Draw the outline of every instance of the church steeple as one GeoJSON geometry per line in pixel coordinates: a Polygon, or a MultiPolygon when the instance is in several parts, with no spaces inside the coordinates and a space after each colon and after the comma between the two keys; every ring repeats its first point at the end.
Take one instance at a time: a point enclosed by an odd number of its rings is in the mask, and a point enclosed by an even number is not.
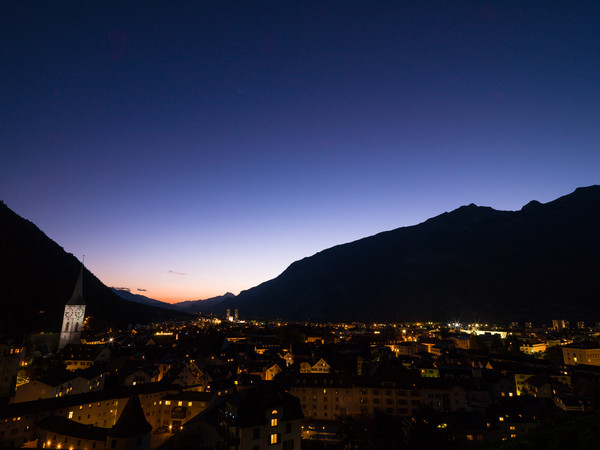
{"type": "Polygon", "coordinates": [[[83,297],[83,288],[82,284],[83,276],[84,265],[82,263],[73,293],[70,299],[66,304],[69,305],[84,305],[86,304],[83,297]]]}
{"type": "Polygon", "coordinates": [[[68,301],[65,306],[59,345],[59,350],[63,348],[68,344],[76,344],[80,343],[81,331],[85,315],[86,304],[83,297],[83,273],[84,267],[82,263],[72,296],[68,301]]]}

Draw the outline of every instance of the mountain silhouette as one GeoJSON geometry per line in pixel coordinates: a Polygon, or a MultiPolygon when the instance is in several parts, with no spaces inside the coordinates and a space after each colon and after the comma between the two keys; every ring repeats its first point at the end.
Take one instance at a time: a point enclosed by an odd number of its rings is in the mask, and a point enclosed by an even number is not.
{"type": "Polygon", "coordinates": [[[229,292],[223,295],[206,299],[190,300],[173,303],[169,303],[150,298],[140,294],[134,294],[129,289],[114,287],[109,288],[120,297],[126,300],[147,305],[156,306],[191,314],[195,314],[205,312],[220,303],[221,301],[235,297],[235,295],[229,292]]]}
{"type": "Polygon", "coordinates": [[[243,318],[279,318],[297,320],[420,321],[508,321],[525,320],[537,322],[560,318],[589,321],[599,319],[597,302],[600,298],[600,186],[590,186],[545,204],[533,200],[518,211],[500,211],[471,204],[430,219],[418,225],[400,228],[325,250],[293,263],[280,276],[241,293],[235,298],[221,303],[214,311],[220,313],[227,307],[238,307],[243,318]]]}

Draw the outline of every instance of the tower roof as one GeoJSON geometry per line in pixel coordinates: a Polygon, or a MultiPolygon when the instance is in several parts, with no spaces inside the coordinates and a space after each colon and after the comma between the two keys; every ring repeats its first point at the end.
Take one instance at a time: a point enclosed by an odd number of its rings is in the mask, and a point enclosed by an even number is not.
{"type": "Polygon", "coordinates": [[[109,436],[116,437],[130,437],[142,435],[148,433],[152,430],[152,426],[146,420],[138,395],[133,391],[116,423],[107,433],[109,436]]]}
{"type": "Polygon", "coordinates": [[[66,304],[69,305],[84,305],[86,304],[83,297],[82,291],[82,287],[83,271],[84,267],[82,263],[76,284],[72,295],[70,299],[66,304]]]}

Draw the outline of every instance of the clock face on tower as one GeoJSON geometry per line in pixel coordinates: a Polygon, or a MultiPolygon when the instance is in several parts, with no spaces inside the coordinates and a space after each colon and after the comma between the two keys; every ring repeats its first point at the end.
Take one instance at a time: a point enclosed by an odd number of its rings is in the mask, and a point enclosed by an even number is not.
{"type": "Polygon", "coordinates": [[[83,315],[83,310],[81,308],[77,308],[75,312],[75,316],[78,318],[81,318],[83,315]]]}
{"type": "Polygon", "coordinates": [[[64,314],[66,318],[71,318],[73,313],[72,312],[70,308],[68,310],[67,308],[64,314]]]}

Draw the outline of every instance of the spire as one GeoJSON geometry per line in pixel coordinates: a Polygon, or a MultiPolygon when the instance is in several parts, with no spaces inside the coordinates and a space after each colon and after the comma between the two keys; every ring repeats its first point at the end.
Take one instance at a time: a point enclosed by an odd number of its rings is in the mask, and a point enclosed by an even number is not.
{"type": "Polygon", "coordinates": [[[130,437],[142,435],[149,433],[153,429],[146,419],[138,396],[135,392],[132,392],[116,423],[107,433],[109,436],[116,437],[130,437]]]}
{"type": "Polygon", "coordinates": [[[83,297],[82,288],[83,271],[84,267],[83,263],[82,263],[77,281],[72,295],[70,299],[67,303],[67,305],[86,305],[83,297]]]}

